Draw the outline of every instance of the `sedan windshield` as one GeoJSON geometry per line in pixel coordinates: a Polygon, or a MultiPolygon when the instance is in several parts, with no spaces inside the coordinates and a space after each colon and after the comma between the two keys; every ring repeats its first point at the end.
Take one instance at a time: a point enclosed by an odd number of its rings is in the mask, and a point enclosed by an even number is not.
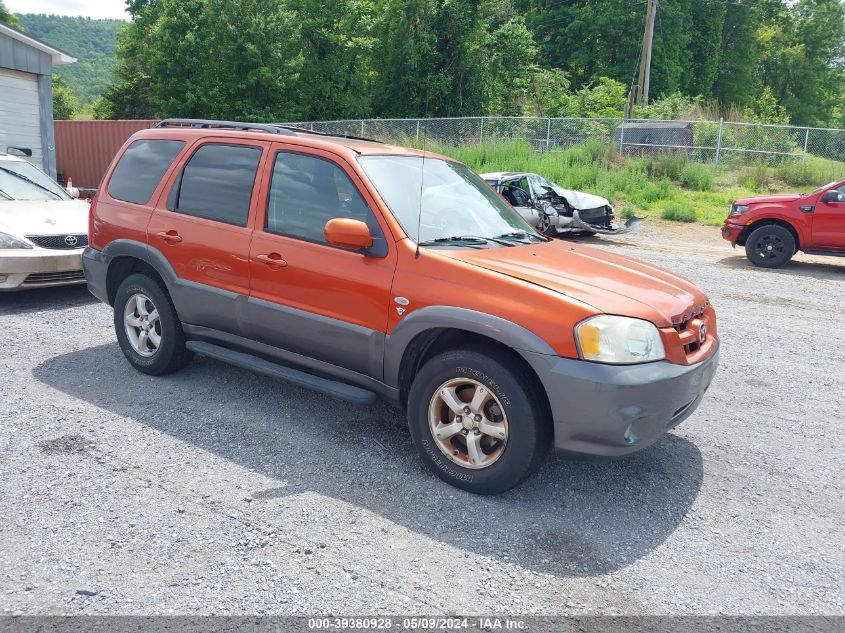
{"type": "Polygon", "coordinates": [[[25,161],[0,160],[0,202],[7,200],[67,200],[71,198],[59,185],[43,172],[31,164],[25,161]]]}
{"type": "Polygon", "coordinates": [[[545,241],[506,203],[478,176],[463,164],[434,158],[414,156],[362,156],[358,160],[401,225],[407,235],[422,245],[462,246],[473,247],[511,246],[516,243],[545,241]]]}

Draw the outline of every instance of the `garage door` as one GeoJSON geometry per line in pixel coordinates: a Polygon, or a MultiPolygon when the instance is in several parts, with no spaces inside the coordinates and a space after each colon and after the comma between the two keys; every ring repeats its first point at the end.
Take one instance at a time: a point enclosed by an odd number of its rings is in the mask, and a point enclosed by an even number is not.
{"type": "Polygon", "coordinates": [[[4,150],[8,145],[32,148],[32,162],[41,167],[43,166],[41,146],[40,113],[37,79],[36,75],[0,68],[0,149],[4,150]]]}

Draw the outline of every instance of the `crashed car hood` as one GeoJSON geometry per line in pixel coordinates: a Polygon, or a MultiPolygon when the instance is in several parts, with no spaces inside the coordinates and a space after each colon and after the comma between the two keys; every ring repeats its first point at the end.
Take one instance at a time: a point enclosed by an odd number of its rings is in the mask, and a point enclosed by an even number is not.
{"type": "Polygon", "coordinates": [[[566,199],[570,206],[576,209],[582,210],[587,209],[594,209],[610,205],[609,201],[602,197],[593,194],[571,190],[564,189],[556,185],[551,188],[559,196],[566,199]]]}
{"type": "Polygon", "coordinates": [[[547,243],[506,248],[478,249],[458,249],[447,251],[450,257],[549,289],[588,304],[603,313],[623,315],[649,320],[659,327],[668,327],[679,321],[681,316],[701,307],[708,301],[706,295],[687,279],[662,268],[600,249],[552,240],[547,243]]]}
{"type": "Polygon", "coordinates": [[[792,202],[798,200],[803,197],[801,194],[795,193],[782,194],[765,196],[753,197],[734,200],[734,204],[741,205],[745,205],[765,203],[792,202]]]}
{"type": "Polygon", "coordinates": [[[0,200],[0,231],[18,237],[29,235],[54,235],[87,234],[89,205],[85,202],[78,200],[41,200],[37,201],[21,200],[0,200]]]}

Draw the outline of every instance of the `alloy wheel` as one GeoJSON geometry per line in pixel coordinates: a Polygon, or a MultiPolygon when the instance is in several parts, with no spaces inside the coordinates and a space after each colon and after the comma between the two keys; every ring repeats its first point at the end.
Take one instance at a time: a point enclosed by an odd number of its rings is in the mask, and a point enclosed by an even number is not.
{"type": "Polygon", "coordinates": [[[503,453],[508,440],[508,421],[504,409],[499,400],[489,389],[479,382],[468,378],[455,378],[444,383],[434,392],[429,405],[429,426],[432,437],[442,453],[453,462],[465,468],[474,469],[487,468],[497,461],[503,453]]]}
{"type": "Polygon", "coordinates": [[[151,357],[157,352],[161,344],[162,333],[159,312],[149,297],[142,293],[136,293],[129,298],[125,305],[124,312],[124,326],[129,343],[138,354],[144,357],[151,357]]]}

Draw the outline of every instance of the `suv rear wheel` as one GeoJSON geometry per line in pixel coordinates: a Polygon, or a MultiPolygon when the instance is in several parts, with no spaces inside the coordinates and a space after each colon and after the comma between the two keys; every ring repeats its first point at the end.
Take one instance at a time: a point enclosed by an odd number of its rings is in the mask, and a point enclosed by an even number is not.
{"type": "Polygon", "coordinates": [[[782,226],[772,224],[762,226],[751,232],[746,241],[745,248],[748,259],[757,266],[768,268],[775,268],[783,265],[789,261],[796,251],[795,239],[791,232],[782,226]]]}
{"type": "Polygon", "coordinates": [[[414,379],[409,393],[408,414],[412,437],[423,459],[441,479],[454,486],[478,494],[497,494],[517,486],[538,468],[549,448],[551,439],[551,427],[541,393],[536,387],[520,378],[520,369],[506,354],[468,349],[448,351],[434,357],[425,364],[414,379]]]}
{"type": "Polygon", "coordinates": [[[137,370],[150,375],[160,375],[173,372],[187,365],[193,355],[185,346],[185,340],[181,325],[167,293],[155,279],[143,274],[132,274],[123,281],[116,292],[114,303],[114,325],[119,344],[126,358],[137,370]]]}

